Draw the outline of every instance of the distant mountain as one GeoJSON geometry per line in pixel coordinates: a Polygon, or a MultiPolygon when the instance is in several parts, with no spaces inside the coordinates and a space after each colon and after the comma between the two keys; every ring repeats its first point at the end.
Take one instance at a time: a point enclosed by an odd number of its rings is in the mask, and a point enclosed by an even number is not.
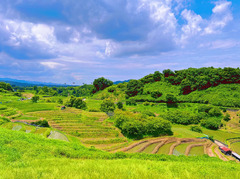
{"type": "Polygon", "coordinates": [[[25,87],[40,86],[51,86],[49,87],[54,86],[70,86],[72,85],[59,84],[47,82],[43,82],[31,81],[20,80],[7,78],[0,78],[0,82],[5,82],[11,84],[12,86],[25,87]]]}
{"type": "Polygon", "coordinates": [[[115,81],[114,84],[118,84],[128,82],[131,80],[126,80],[124,81],[115,81]]]}

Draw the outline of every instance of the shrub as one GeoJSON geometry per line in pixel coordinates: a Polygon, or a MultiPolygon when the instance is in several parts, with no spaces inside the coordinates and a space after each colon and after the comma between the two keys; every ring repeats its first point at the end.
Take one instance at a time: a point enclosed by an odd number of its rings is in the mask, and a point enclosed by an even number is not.
{"type": "Polygon", "coordinates": [[[219,129],[219,128],[221,125],[221,120],[214,118],[207,118],[209,119],[205,119],[201,121],[201,125],[209,129],[215,130],[219,129]]]}
{"type": "Polygon", "coordinates": [[[37,103],[38,99],[39,101],[39,96],[36,96],[36,95],[32,97],[31,100],[33,103],[37,103]]]}
{"type": "Polygon", "coordinates": [[[129,138],[138,139],[139,139],[143,138],[144,130],[143,122],[142,124],[140,121],[136,120],[133,121],[130,121],[123,123],[122,128],[122,133],[129,138]]]}
{"type": "Polygon", "coordinates": [[[57,102],[60,104],[63,104],[63,101],[60,97],[57,102]]]}
{"type": "Polygon", "coordinates": [[[116,89],[117,88],[112,86],[108,88],[108,92],[113,93],[116,89]]]}
{"type": "Polygon", "coordinates": [[[85,109],[83,110],[87,109],[87,107],[86,102],[81,99],[83,98],[75,97],[71,96],[70,100],[66,102],[66,106],[70,107],[74,107],[78,109],[85,109]]]}
{"type": "Polygon", "coordinates": [[[209,110],[208,114],[211,116],[221,116],[222,115],[221,110],[217,107],[213,107],[213,108],[209,110]]]}
{"type": "Polygon", "coordinates": [[[149,135],[153,135],[151,136],[157,137],[161,135],[171,135],[173,134],[171,130],[171,123],[169,121],[159,118],[155,118],[151,117],[153,118],[149,118],[147,124],[147,134],[149,135]]]}
{"type": "Polygon", "coordinates": [[[137,96],[135,95],[142,94],[143,90],[143,86],[144,86],[142,82],[137,80],[130,80],[132,81],[128,82],[126,91],[125,92],[127,100],[129,97],[130,97],[137,96]]]}
{"type": "Polygon", "coordinates": [[[148,116],[156,117],[156,116],[153,112],[149,111],[143,111],[142,114],[148,116]]]}
{"type": "Polygon", "coordinates": [[[162,93],[158,91],[152,91],[151,93],[151,97],[156,98],[158,98],[162,96],[162,93]]]}
{"type": "Polygon", "coordinates": [[[137,104],[135,100],[133,99],[130,99],[126,100],[126,105],[132,106],[136,106],[137,104]]]}
{"type": "Polygon", "coordinates": [[[143,104],[144,106],[148,106],[152,103],[148,102],[144,102],[143,104]]]}
{"type": "Polygon", "coordinates": [[[198,126],[191,126],[190,130],[195,132],[202,133],[202,129],[198,126]]]}
{"type": "Polygon", "coordinates": [[[103,103],[101,105],[100,110],[104,112],[113,112],[115,109],[115,105],[112,101],[108,100],[107,100],[103,101],[103,103]]]}
{"type": "Polygon", "coordinates": [[[123,109],[123,103],[122,102],[118,102],[117,105],[118,109],[123,109]]]}
{"type": "Polygon", "coordinates": [[[227,122],[231,120],[229,113],[226,113],[226,114],[223,119],[223,120],[227,122]]]}
{"type": "Polygon", "coordinates": [[[30,123],[41,127],[50,127],[48,123],[49,122],[45,120],[41,120],[39,121],[34,122],[30,123]]]}

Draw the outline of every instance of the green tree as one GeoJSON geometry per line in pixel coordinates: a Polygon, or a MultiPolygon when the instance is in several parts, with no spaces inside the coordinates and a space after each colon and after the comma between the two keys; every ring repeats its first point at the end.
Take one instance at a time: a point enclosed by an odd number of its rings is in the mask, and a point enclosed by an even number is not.
{"type": "Polygon", "coordinates": [[[71,96],[70,100],[66,102],[66,106],[70,107],[74,107],[78,109],[85,109],[83,110],[87,109],[87,107],[86,102],[82,100],[82,98],[71,96]]]}
{"type": "Polygon", "coordinates": [[[137,96],[135,95],[142,94],[143,90],[143,86],[144,86],[142,82],[137,80],[130,80],[132,81],[128,82],[126,92],[125,90],[127,100],[129,97],[137,96]]]}
{"type": "Polygon", "coordinates": [[[100,110],[104,112],[113,112],[115,109],[115,105],[112,101],[108,100],[107,100],[103,101],[103,103],[101,105],[100,110]]]}
{"type": "Polygon", "coordinates": [[[223,119],[223,120],[227,122],[231,120],[229,113],[226,113],[226,114],[223,119]]]}
{"type": "Polygon", "coordinates": [[[32,97],[31,100],[33,103],[37,103],[39,99],[39,96],[36,96],[36,95],[32,97]]]}
{"type": "Polygon", "coordinates": [[[171,130],[171,123],[168,121],[161,118],[157,118],[151,117],[148,119],[147,128],[147,134],[149,135],[153,135],[151,136],[157,137],[161,135],[171,135],[173,134],[171,130]]]}
{"type": "Polygon", "coordinates": [[[113,82],[109,80],[104,78],[105,77],[100,77],[102,78],[95,79],[93,83],[94,86],[93,93],[95,93],[99,91],[103,90],[108,87],[113,85],[113,82]]]}

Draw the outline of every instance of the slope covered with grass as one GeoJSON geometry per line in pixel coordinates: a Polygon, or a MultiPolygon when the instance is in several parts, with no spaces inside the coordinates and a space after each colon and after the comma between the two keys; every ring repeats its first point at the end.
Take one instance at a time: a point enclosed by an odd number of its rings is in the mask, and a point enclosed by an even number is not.
{"type": "Polygon", "coordinates": [[[142,154],[109,153],[84,147],[76,141],[72,140],[69,142],[47,139],[38,135],[22,133],[22,132],[8,130],[0,127],[0,161],[0,174],[1,178],[154,178],[195,178],[206,177],[211,178],[228,177],[237,178],[240,174],[240,166],[234,162],[223,162],[218,159],[205,156],[199,157],[190,157],[180,156],[180,157],[160,155],[142,154]]]}

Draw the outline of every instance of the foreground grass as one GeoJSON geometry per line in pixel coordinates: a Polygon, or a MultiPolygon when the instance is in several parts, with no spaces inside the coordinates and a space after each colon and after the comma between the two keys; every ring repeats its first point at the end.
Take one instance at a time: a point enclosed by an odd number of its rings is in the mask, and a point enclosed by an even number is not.
{"type": "Polygon", "coordinates": [[[87,148],[82,145],[76,140],[70,140],[70,142],[66,142],[57,140],[47,139],[42,136],[34,134],[8,130],[0,127],[0,179],[11,178],[57,178],[201,178],[239,178],[240,174],[240,166],[235,162],[224,162],[216,158],[211,158],[207,156],[195,157],[158,155],[139,153],[128,154],[126,153],[110,153],[91,148],[87,148]]]}
{"type": "Polygon", "coordinates": [[[106,160],[98,160],[100,159],[93,160],[91,159],[87,160],[65,159],[60,159],[49,159],[43,160],[37,159],[26,162],[25,163],[21,162],[14,163],[7,166],[0,163],[0,178],[27,178],[31,179],[40,178],[125,178],[123,179],[132,178],[197,178],[240,178],[240,166],[237,164],[226,162],[212,162],[210,161],[206,162],[198,161],[194,162],[180,161],[175,162],[167,161],[157,161],[130,159],[106,160]]]}

